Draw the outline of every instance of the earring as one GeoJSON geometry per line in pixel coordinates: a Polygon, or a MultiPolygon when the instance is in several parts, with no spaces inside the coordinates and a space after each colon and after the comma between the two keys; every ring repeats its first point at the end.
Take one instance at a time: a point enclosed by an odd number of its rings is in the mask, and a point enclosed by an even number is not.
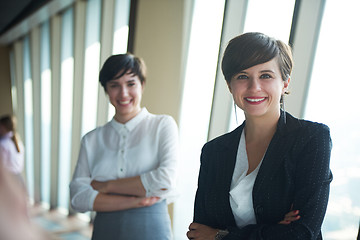
{"type": "Polygon", "coordinates": [[[281,109],[283,112],[284,118],[284,122],[286,125],[286,113],[285,108],[284,95],[281,95],[280,104],[281,109]]]}
{"type": "Polygon", "coordinates": [[[235,102],[233,102],[235,114],[236,124],[238,127],[238,122],[237,113],[236,106],[235,102]]]}

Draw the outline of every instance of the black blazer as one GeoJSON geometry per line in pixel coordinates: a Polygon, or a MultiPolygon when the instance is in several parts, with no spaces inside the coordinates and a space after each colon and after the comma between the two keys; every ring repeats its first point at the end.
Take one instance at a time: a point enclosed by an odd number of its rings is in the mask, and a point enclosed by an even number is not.
{"type": "Polygon", "coordinates": [[[205,144],[201,154],[201,163],[194,209],[194,222],[204,224],[214,228],[226,229],[230,232],[223,240],[248,239],[302,239],[322,239],[321,232],[321,227],[328,203],[329,187],[332,177],[329,167],[330,154],[332,145],[329,130],[326,125],[298,119],[286,113],[286,124],[284,112],[279,119],[276,131],[268,147],[253,187],[253,203],[257,224],[248,225],[240,229],[236,225],[229,201],[229,192],[241,133],[246,123],[244,123],[232,132],[223,135],[205,144]],[[288,225],[278,224],[291,209],[300,211],[301,219],[288,225]]]}

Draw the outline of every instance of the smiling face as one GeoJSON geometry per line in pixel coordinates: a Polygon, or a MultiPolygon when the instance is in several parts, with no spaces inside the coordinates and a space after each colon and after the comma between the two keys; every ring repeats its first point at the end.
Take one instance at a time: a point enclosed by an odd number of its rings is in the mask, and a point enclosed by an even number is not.
{"type": "Polygon", "coordinates": [[[130,120],[138,114],[141,110],[140,106],[143,90],[143,86],[138,76],[133,74],[129,72],[120,77],[116,77],[121,75],[122,72],[119,72],[114,78],[106,83],[106,91],[109,97],[110,102],[116,108],[115,119],[121,123],[125,123],[130,120]]]}
{"type": "Polygon", "coordinates": [[[246,117],[280,117],[280,99],[286,90],[290,81],[290,77],[285,81],[282,80],[278,62],[276,58],[262,64],[259,64],[244,70],[234,75],[228,85],[230,91],[237,106],[243,110],[246,117]]]}

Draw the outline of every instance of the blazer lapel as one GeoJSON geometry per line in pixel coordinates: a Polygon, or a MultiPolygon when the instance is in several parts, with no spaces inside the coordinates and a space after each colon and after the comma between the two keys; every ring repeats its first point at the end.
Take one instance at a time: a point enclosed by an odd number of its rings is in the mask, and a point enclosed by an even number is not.
{"type": "Polygon", "coordinates": [[[275,170],[280,167],[283,163],[286,155],[289,151],[289,149],[292,145],[293,138],[289,138],[290,133],[299,126],[298,120],[293,117],[289,114],[282,113],[278,121],[277,129],[270,143],[266,152],[261,166],[260,167],[254,186],[253,191],[253,197],[261,193],[262,187],[267,186],[271,181],[273,175],[276,171],[275,170]],[[286,116],[286,124],[284,119],[286,116]]]}
{"type": "Polygon", "coordinates": [[[215,188],[218,192],[218,202],[217,206],[220,208],[216,211],[220,212],[219,213],[218,217],[221,218],[221,222],[225,221],[227,224],[234,225],[235,221],[231,208],[229,200],[229,195],[232,178],[235,165],[236,161],[236,157],[240,138],[244,125],[244,122],[243,124],[228,134],[226,136],[221,142],[221,146],[215,154],[217,154],[216,159],[220,160],[217,164],[218,171],[217,172],[217,180],[215,188]]]}

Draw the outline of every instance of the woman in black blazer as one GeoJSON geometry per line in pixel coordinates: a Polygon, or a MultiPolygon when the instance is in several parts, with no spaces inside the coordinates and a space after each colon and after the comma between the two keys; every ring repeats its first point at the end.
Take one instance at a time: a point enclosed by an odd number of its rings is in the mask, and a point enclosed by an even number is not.
{"type": "Polygon", "coordinates": [[[293,62],[290,47],[282,42],[260,33],[246,33],[232,39],[225,50],[222,62],[222,70],[236,105],[244,111],[245,117],[244,123],[233,131],[223,135],[205,144],[202,150],[198,187],[195,200],[194,221],[190,225],[187,235],[188,239],[222,239],[226,240],[245,239],[322,239],[321,227],[326,210],[332,176],[329,166],[331,148],[332,144],[328,127],[323,124],[298,119],[281,109],[280,104],[288,89],[293,62]]]}

